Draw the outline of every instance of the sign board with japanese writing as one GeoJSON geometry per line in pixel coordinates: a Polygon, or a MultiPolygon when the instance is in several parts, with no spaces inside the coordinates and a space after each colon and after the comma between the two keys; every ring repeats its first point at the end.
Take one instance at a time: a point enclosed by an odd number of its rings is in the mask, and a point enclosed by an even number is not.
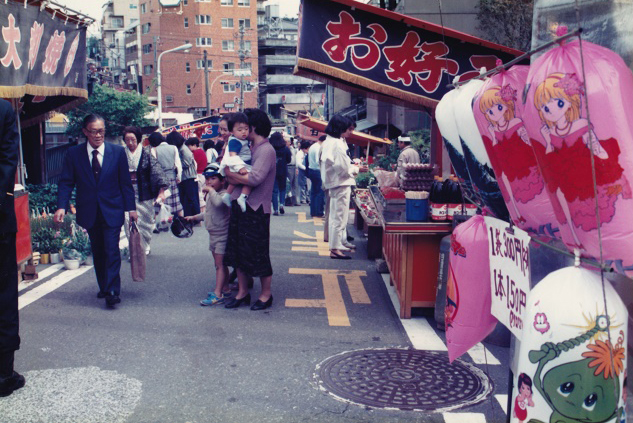
{"type": "Polygon", "coordinates": [[[75,17],[68,19],[60,13],[54,12],[46,7],[31,5],[24,7],[24,2],[9,1],[1,6],[0,23],[2,39],[0,43],[0,97],[9,98],[19,98],[20,116],[23,126],[36,123],[53,110],[63,110],[74,106],[88,97],[86,74],[86,26],[75,17]]]}
{"type": "Polygon", "coordinates": [[[196,137],[203,141],[207,141],[205,140],[215,138],[219,135],[218,126],[220,120],[220,116],[208,116],[186,123],[167,128],[162,131],[163,135],[166,135],[173,131],[178,131],[186,139],[190,137],[196,137]]]}
{"type": "Polygon", "coordinates": [[[481,67],[492,69],[498,59],[506,62],[518,56],[521,52],[427,22],[352,0],[302,0],[300,12],[299,43],[297,51],[298,59],[295,74],[323,81],[344,89],[366,91],[370,96],[388,101],[420,106],[433,107],[448,90],[447,86],[457,74],[462,81],[478,75],[481,67]]]}
{"type": "Polygon", "coordinates": [[[525,322],[526,303],[530,288],[529,247],[530,237],[527,233],[515,227],[511,228],[509,224],[501,220],[491,217],[485,217],[485,222],[488,230],[490,266],[491,301],[491,313],[503,324],[520,340],[525,322]]]}

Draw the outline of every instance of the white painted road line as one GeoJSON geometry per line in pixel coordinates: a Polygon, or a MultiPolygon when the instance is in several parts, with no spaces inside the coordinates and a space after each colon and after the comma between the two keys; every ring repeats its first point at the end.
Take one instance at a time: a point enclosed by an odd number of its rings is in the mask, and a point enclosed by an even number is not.
{"type": "Polygon", "coordinates": [[[486,423],[485,414],[481,413],[442,413],[445,423],[486,423]]]}
{"type": "Polygon", "coordinates": [[[495,395],[496,400],[498,401],[505,414],[507,415],[508,413],[507,407],[508,395],[495,395]]]}
{"type": "MultiPolygon", "coordinates": [[[[415,349],[424,350],[447,351],[446,344],[431,326],[426,318],[413,318],[409,319],[399,319],[409,339],[415,349]]],[[[468,352],[474,363],[479,364],[486,364],[486,357],[488,365],[500,365],[499,360],[487,349],[480,343],[471,348],[468,352]]],[[[385,284],[395,311],[399,315],[400,306],[396,291],[390,284],[390,278],[389,274],[381,274],[385,284]]]]}
{"type": "Polygon", "coordinates": [[[41,272],[38,272],[38,278],[34,280],[24,281],[18,285],[18,291],[21,291],[27,288],[33,284],[38,282],[46,278],[62,269],[64,266],[63,262],[49,266],[41,272]]]}
{"type": "Polygon", "coordinates": [[[82,266],[78,269],[65,271],[48,281],[25,293],[18,298],[18,309],[20,310],[28,305],[44,296],[84,273],[93,268],[93,266],[82,266]]]}
{"type": "Polygon", "coordinates": [[[468,353],[472,359],[474,363],[478,364],[499,365],[501,364],[497,358],[487,349],[486,349],[482,343],[478,343],[468,351],[468,353]]]}
{"type": "MultiPolygon", "coordinates": [[[[422,350],[447,351],[446,345],[431,326],[426,318],[414,318],[412,319],[399,319],[402,325],[407,334],[412,345],[415,349],[422,350]]],[[[398,298],[394,288],[389,285],[389,274],[381,274],[385,283],[395,311],[399,315],[400,308],[398,298]]]]}

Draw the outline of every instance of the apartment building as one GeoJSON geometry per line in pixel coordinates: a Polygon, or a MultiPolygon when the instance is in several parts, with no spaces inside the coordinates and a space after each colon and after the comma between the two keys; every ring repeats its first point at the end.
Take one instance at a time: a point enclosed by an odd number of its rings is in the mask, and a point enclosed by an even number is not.
{"type": "Polygon", "coordinates": [[[127,76],[126,71],[126,64],[125,31],[128,26],[139,21],[138,0],[108,0],[103,5],[104,12],[101,23],[102,33],[102,42],[101,49],[104,59],[103,64],[109,68],[112,74],[114,84],[124,84],[127,76]]]}
{"type": "Polygon", "coordinates": [[[204,64],[204,51],[207,51],[208,79],[211,111],[222,113],[240,110],[239,100],[243,94],[244,108],[257,107],[258,68],[257,49],[257,0],[138,0],[140,16],[140,37],[142,89],[153,103],[157,104],[156,77],[158,62],[161,53],[188,43],[193,44],[190,50],[165,53],[160,61],[163,112],[193,113],[195,118],[205,116],[207,111],[204,64]],[[242,63],[245,71],[238,77],[236,70],[240,70],[242,63]],[[243,50],[239,47],[243,39],[243,50]]]}
{"type": "Polygon", "coordinates": [[[298,37],[298,19],[280,18],[279,5],[267,5],[264,10],[263,17],[258,25],[259,41],[259,56],[260,106],[275,119],[283,118],[282,109],[294,111],[307,111],[323,105],[325,96],[325,84],[311,79],[293,75],[293,70],[296,63],[296,53],[298,37]]]}

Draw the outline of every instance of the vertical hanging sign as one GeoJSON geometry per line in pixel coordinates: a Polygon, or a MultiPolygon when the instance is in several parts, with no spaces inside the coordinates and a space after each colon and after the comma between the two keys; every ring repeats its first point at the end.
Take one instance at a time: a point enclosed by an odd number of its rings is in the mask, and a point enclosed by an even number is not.
{"type": "Polygon", "coordinates": [[[526,323],[524,318],[527,298],[530,290],[529,251],[530,235],[516,227],[511,228],[507,222],[491,217],[485,217],[485,221],[488,231],[490,264],[491,304],[491,313],[503,324],[520,340],[523,327],[526,323]]]}

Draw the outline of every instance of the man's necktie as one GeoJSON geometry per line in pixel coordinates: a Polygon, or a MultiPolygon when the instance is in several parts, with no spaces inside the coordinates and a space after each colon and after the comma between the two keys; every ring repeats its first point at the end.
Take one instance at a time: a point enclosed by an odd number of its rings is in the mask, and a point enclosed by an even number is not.
{"type": "Polygon", "coordinates": [[[93,157],[92,158],[92,168],[95,179],[97,182],[99,179],[100,172],[101,170],[101,166],[99,162],[98,157],[99,152],[97,150],[93,150],[92,153],[93,157]]]}

